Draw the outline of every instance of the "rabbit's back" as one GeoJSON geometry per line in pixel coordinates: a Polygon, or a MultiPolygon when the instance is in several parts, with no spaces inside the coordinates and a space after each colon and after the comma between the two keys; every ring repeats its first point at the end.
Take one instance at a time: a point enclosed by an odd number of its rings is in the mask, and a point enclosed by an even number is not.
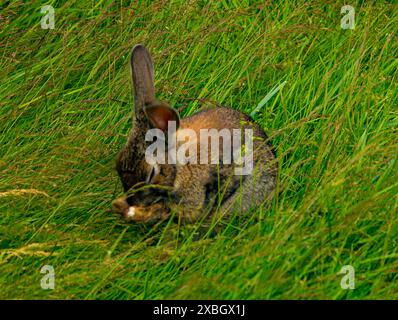
{"type": "Polygon", "coordinates": [[[277,166],[275,155],[264,131],[248,116],[234,109],[225,107],[220,107],[202,111],[181,120],[180,127],[177,134],[183,129],[192,129],[196,134],[197,153],[198,162],[182,165],[177,165],[177,172],[174,184],[176,198],[186,209],[186,218],[193,220],[203,215],[203,210],[216,211],[222,214],[236,210],[247,211],[250,207],[257,206],[272,196],[276,184],[277,166]],[[248,174],[236,175],[236,165],[232,163],[223,163],[222,140],[219,144],[219,160],[217,164],[210,164],[210,156],[208,164],[201,164],[199,159],[204,156],[200,153],[202,141],[200,132],[204,129],[215,129],[217,133],[225,129],[231,131],[235,129],[251,129],[253,134],[253,171],[248,174]]]}

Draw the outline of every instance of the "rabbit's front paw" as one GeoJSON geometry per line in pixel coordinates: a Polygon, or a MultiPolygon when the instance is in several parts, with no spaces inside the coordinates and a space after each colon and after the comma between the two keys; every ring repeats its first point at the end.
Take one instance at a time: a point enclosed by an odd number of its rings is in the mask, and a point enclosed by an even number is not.
{"type": "Polygon", "coordinates": [[[114,201],[112,204],[114,212],[121,215],[126,221],[142,222],[144,223],[159,220],[164,220],[170,217],[168,208],[161,203],[154,204],[146,206],[130,206],[125,198],[121,198],[114,201]]]}

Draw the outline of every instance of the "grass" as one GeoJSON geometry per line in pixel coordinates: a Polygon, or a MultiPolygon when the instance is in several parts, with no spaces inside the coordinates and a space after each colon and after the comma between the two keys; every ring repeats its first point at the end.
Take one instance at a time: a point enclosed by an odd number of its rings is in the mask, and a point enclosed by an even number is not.
{"type": "Polygon", "coordinates": [[[38,2],[3,1],[0,9],[0,299],[170,299],[398,299],[398,259],[397,90],[398,44],[396,31],[398,12],[396,5],[386,1],[350,1],[356,10],[355,30],[343,30],[340,26],[342,1],[275,1],[267,3],[248,1],[131,1],[62,1],[38,2]],[[111,213],[110,202],[123,192],[114,168],[116,154],[125,142],[131,125],[132,96],[128,63],[130,49],[137,43],[143,43],[151,50],[155,63],[156,88],[160,99],[168,100],[186,116],[200,109],[203,102],[214,101],[250,113],[275,86],[287,82],[255,115],[256,120],[272,138],[280,163],[277,194],[269,210],[259,208],[249,220],[235,219],[228,222],[218,235],[198,234],[195,226],[181,226],[168,222],[152,226],[127,224],[111,213]],[[40,29],[40,5],[51,4],[55,7],[55,30],[40,29]],[[342,290],[340,268],[351,264],[355,269],[355,290],[342,290]],[[51,264],[55,270],[55,290],[42,290],[40,268],[51,264]]]}

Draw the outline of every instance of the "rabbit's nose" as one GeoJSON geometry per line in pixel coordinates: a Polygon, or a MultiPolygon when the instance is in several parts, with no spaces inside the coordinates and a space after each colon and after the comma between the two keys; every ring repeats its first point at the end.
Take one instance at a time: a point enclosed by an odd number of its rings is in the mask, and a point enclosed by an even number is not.
{"type": "Polygon", "coordinates": [[[114,212],[120,214],[124,216],[129,209],[129,205],[126,200],[125,198],[120,198],[113,201],[112,206],[114,212]]]}

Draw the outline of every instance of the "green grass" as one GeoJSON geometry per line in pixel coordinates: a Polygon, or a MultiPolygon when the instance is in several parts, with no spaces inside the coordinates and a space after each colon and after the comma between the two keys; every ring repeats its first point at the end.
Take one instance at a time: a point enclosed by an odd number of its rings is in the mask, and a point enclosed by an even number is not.
{"type": "Polygon", "coordinates": [[[55,7],[55,30],[40,29],[40,3],[2,2],[0,10],[0,299],[141,299],[184,298],[213,299],[398,299],[398,196],[398,139],[397,40],[398,11],[396,5],[381,1],[350,1],[357,11],[355,30],[343,30],[340,26],[342,1],[282,1],[263,5],[249,1],[181,1],[131,2],[103,0],[99,1],[46,1],[55,7]],[[114,167],[116,154],[124,144],[131,125],[132,101],[129,65],[129,50],[137,43],[144,43],[154,56],[157,93],[160,99],[167,100],[185,116],[199,110],[203,102],[210,100],[250,113],[273,88],[285,80],[287,84],[260,109],[255,118],[272,138],[280,163],[277,194],[269,210],[258,209],[247,222],[242,219],[229,220],[219,234],[196,233],[196,226],[179,226],[171,221],[154,226],[127,224],[111,213],[111,201],[121,194],[122,189],[114,167]],[[345,264],[355,267],[356,289],[341,289],[339,271],[345,264]],[[55,290],[43,290],[40,286],[42,265],[53,265],[56,279],[55,290]]]}

